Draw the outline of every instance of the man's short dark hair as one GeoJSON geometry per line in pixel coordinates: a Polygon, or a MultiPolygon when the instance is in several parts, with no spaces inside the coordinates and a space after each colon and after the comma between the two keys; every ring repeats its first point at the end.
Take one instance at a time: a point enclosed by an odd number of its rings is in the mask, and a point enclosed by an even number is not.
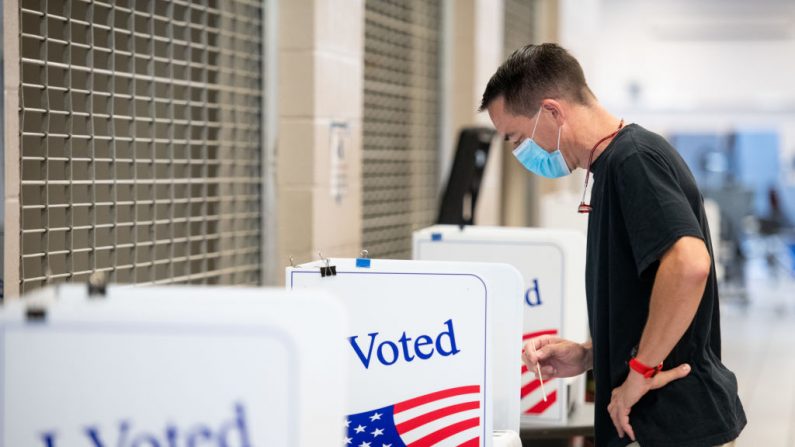
{"type": "Polygon", "coordinates": [[[594,97],[586,82],[582,68],[576,59],[562,47],[553,43],[544,43],[537,45],[528,45],[513,52],[490,79],[484,92],[479,111],[484,111],[498,97],[503,96],[507,111],[516,115],[534,116],[544,98],[565,99],[587,105],[594,97]]]}

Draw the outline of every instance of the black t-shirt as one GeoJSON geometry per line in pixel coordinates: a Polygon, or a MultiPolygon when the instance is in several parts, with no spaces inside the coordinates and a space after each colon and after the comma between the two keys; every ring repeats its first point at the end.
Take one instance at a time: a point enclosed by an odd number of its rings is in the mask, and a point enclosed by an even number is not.
{"type": "MultiPolygon", "coordinates": [[[[682,236],[692,236],[704,240],[712,256],[712,247],[702,198],[690,171],[675,149],[660,136],[633,124],[623,128],[593,165],[594,181],[591,200],[593,210],[589,216],[587,251],[586,286],[596,385],[596,407],[595,430],[597,447],[623,446],[631,442],[627,436],[620,440],[607,411],[612,391],[623,383],[629,372],[628,362],[634,349],[638,344],[647,319],[652,288],[661,256],[682,236]]],[[[664,370],[689,362],[692,368],[688,376],[647,394],[632,409],[629,419],[641,447],[694,447],[719,445],[735,439],[746,424],[746,418],[738,396],[736,377],[721,362],[721,348],[717,284],[713,262],[704,294],[692,324],[664,362],[664,370]]]]}

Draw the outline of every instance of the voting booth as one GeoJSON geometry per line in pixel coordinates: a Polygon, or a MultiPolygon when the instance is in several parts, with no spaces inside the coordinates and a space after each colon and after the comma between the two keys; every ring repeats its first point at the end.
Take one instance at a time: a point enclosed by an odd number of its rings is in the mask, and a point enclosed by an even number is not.
{"type": "MultiPolygon", "coordinates": [[[[584,284],[585,254],[585,237],[578,231],[523,228],[485,227],[466,227],[438,225],[415,232],[413,240],[413,258],[420,260],[448,260],[510,263],[520,271],[524,279],[524,290],[514,297],[523,305],[523,340],[548,334],[582,342],[588,339],[587,312],[584,284]]],[[[584,401],[585,375],[575,378],[545,382],[543,388],[533,373],[522,365],[521,411],[523,424],[545,423],[558,424],[566,423],[570,410],[576,405],[584,401]]]]}
{"type": "Polygon", "coordinates": [[[516,269],[506,264],[493,264],[356,259],[332,259],[286,268],[286,286],[291,289],[324,289],[339,297],[348,310],[350,326],[344,358],[348,365],[347,441],[352,445],[408,445],[416,441],[418,445],[493,446],[492,428],[519,432],[519,375],[494,381],[496,369],[520,370],[521,359],[516,353],[521,349],[521,303],[512,298],[522,291],[522,277],[516,269]]]}
{"type": "Polygon", "coordinates": [[[100,296],[90,299],[86,285],[66,285],[42,290],[0,308],[0,445],[7,447],[23,446],[44,447],[89,446],[139,447],[204,446],[232,447],[281,446],[340,446],[344,443],[342,425],[346,385],[341,338],[347,333],[345,312],[338,301],[321,291],[288,294],[283,290],[170,286],[143,288],[109,286],[100,296]]]}
{"type": "Polygon", "coordinates": [[[521,439],[517,433],[512,431],[498,431],[493,432],[493,447],[522,447],[521,439]]]}

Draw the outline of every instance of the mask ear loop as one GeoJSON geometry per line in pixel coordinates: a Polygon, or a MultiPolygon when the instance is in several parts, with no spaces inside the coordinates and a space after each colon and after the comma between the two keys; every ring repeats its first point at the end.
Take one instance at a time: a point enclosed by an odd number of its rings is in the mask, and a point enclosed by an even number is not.
{"type": "MultiPolygon", "coordinates": [[[[560,152],[560,141],[562,129],[561,125],[558,129],[557,143],[556,152],[560,152]]],[[[561,152],[561,159],[568,173],[571,173],[571,169],[566,162],[565,157],[563,157],[561,152]]]]}
{"type": "Polygon", "coordinates": [[[542,106],[540,106],[538,111],[537,114],[536,123],[535,121],[534,127],[532,131],[530,139],[533,140],[534,140],[534,136],[538,123],[540,119],[541,113],[543,108],[543,104],[542,106]]]}
{"type": "Polygon", "coordinates": [[[558,130],[557,140],[557,144],[556,151],[560,151],[560,142],[562,126],[560,126],[558,130]]]}

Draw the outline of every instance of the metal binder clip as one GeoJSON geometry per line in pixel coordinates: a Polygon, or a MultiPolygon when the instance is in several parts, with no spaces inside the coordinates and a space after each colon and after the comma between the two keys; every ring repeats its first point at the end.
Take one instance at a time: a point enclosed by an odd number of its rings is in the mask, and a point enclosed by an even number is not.
{"type": "Polygon", "coordinates": [[[368,250],[364,249],[360,252],[360,257],[356,259],[356,267],[359,268],[369,268],[371,265],[371,261],[369,258],[369,254],[368,250]]]}
{"type": "Polygon", "coordinates": [[[321,277],[334,276],[337,274],[336,270],[336,266],[330,265],[330,259],[323,257],[322,252],[319,251],[318,253],[321,260],[325,262],[325,266],[320,266],[320,271],[321,277]]]}
{"type": "Polygon", "coordinates": [[[300,264],[296,264],[294,260],[293,256],[289,256],[289,260],[290,266],[291,267],[294,269],[302,269],[306,268],[304,266],[300,264]]]}
{"type": "Polygon", "coordinates": [[[89,298],[101,298],[106,296],[107,284],[105,276],[103,272],[93,272],[89,278],[88,285],[88,294],[89,298]]]}
{"type": "Polygon", "coordinates": [[[33,322],[40,322],[46,320],[46,308],[42,306],[36,305],[31,305],[26,308],[26,320],[33,322]]]}

